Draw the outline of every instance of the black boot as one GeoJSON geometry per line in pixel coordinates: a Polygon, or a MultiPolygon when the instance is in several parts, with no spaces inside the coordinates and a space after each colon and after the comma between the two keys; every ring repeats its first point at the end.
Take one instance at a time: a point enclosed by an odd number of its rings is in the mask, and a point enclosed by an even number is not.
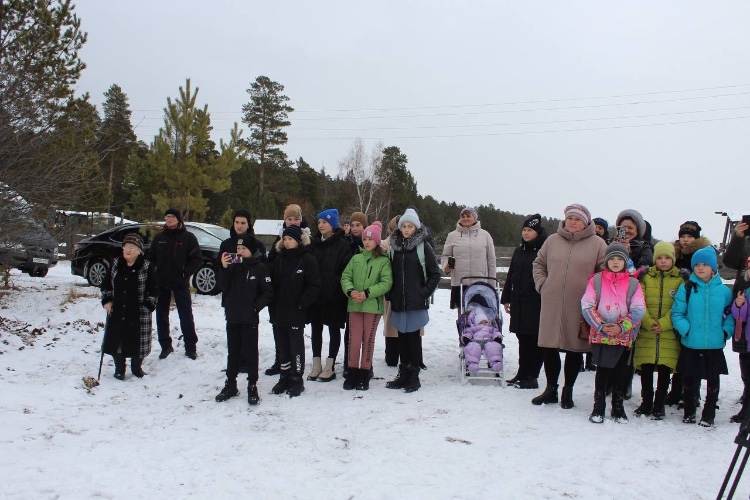
{"type": "Polygon", "coordinates": [[[506,380],[506,384],[511,385],[515,385],[520,382],[522,378],[520,368],[519,369],[515,375],[515,376],[511,378],[506,380]]]}
{"type": "Polygon", "coordinates": [[[729,420],[734,423],[741,423],[747,417],[750,410],[750,384],[745,385],[741,399],[742,403],[741,407],[738,413],[734,415],[729,420]]]}
{"type": "Polygon", "coordinates": [[[654,406],[654,395],[653,391],[647,388],[642,391],[642,401],[639,407],[634,410],[634,414],[639,418],[642,414],[647,416],[652,413],[654,406]]]}
{"type": "Polygon", "coordinates": [[[628,418],[624,409],[624,393],[620,390],[614,390],[612,396],[612,406],[611,415],[615,422],[620,423],[628,423],[628,418]]]}
{"type": "Polygon", "coordinates": [[[696,421],[696,407],[694,398],[688,397],[684,399],[684,408],[683,423],[694,424],[696,421]]]}
{"type": "Polygon", "coordinates": [[[421,386],[420,380],[419,379],[420,367],[416,367],[409,365],[408,370],[409,376],[403,388],[405,393],[409,393],[417,391],[421,386]]]}
{"type": "Polygon", "coordinates": [[[291,397],[296,397],[301,395],[304,390],[304,384],[303,379],[301,373],[295,373],[290,376],[289,381],[289,386],[287,390],[287,395],[291,397]]]}
{"type": "Polygon", "coordinates": [[[403,364],[399,364],[399,370],[395,379],[386,383],[386,388],[393,389],[402,389],[406,383],[408,374],[407,371],[407,365],[403,364]]]}
{"type": "Polygon", "coordinates": [[[255,382],[248,382],[248,403],[251,405],[256,405],[260,402],[260,398],[258,392],[257,386],[255,382]]]}
{"type": "Polygon", "coordinates": [[[536,397],[531,400],[532,404],[537,405],[558,403],[558,385],[556,384],[554,385],[547,385],[543,393],[536,397]]]}
{"type": "Polygon", "coordinates": [[[661,389],[657,388],[654,399],[653,408],[651,414],[651,420],[664,420],[665,416],[665,411],[666,389],[661,389]]]}
{"type": "Polygon", "coordinates": [[[593,423],[603,423],[606,406],[606,395],[604,391],[594,391],[594,404],[592,412],[588,420],[593,423]]]}
{"type": "Polygon", "coordinates": [[[265,375],[270,376],[278,375],[281,374],[280,361],[279,363],[278,356],[272,366],[265,370],[265,375]]]}
{"type": "Polygon", "coordinates": [[[359,369],[350,367],[345,371],[344,377],[343,390],[355,390],[357,383],[357,379],[359,375],[359,369]]]}
{"type": "Polygon", "coordinates": [[[520,389],[538,389],[539,385],[537,379],[532,377],[528,377],[519,381],[515,386],[520,389]]]}
{"type": "Polygon", "coordinates": [[[174,350],[171,344],[167,346],[162,346],[162,349],[159,355],[159,359],[166,359],[174,350]]]}
{"type": "Polygon", "coordinates": [[[699,425],[705,427],[713,427],[715,418],[716,406],[717,400],[713,398],[707,397],[703,408],[702,415],[700,420],[699,425]]]}
{"type": "Polygon", "coordinates": [[[287,368],[287,370],[280,370],[280,376],[279,380],[272,389],[272,393],[277,395],[286,393],[286,392],[289,387],[290,372],[287,368]]]}
{"type": "Polygon", "coordinates": [[[115,370],[114,377],[119,380],[124,380],[126,368],[126,358],[121,355],[114,355],[113,357],[115,366],[115,370]]]}
{"type": "Polygon", "coordinates": [[[131,359],[131,371],[133,375],[139,378],[143,378],[146,374],[142,369],[142,358],[133,356],[131,359]]]}
{"type": "Polygon", "coordinates": [[[218,402],[222,402],[226,401],[231,398],[240,395],[237,387],[236,380],[227,379],[224,387],[221,391],[214,399],[218,402]]]}
{"type": "Polygon", "coordinates": [[[562,392],[560,400],[560,404],[561,408],[566,409],[572,409],[574,406],[574,402],[572,396],[573,392],[573,388],[564,386],[562,392]]]}
{"type": "Polygon", "coordinates": [[[666,397],[665,404],[671,406],[678,405],[682,398],[682,376],[679,372],[672,375],[671,386],[669,392],[666,397]]]}
{"type": "Polygon", "coordinates": [[[369,390],[370,370],[364,369],[359,369],[359,375],[356,381],[356,390],[364,391],[369,390]]]}

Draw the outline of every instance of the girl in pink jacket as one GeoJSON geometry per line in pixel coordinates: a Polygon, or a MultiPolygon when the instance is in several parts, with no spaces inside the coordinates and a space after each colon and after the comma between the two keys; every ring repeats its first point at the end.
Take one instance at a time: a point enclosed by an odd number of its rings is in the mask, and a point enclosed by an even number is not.
{"type": "Polygon", "coordinates": [[[611,381],[613,390],[611,415],[616,422],[627,423],[623,402],[630,350],[646,310],[644,297],[639,282],[627,274],[628,249],[620,243],[612,243],[607,248],[605,258],[605,269],[589,278],[587,289],[581,301],[583,318],[591,326],[589,340],[592,350],[592,361],[597,367],[595,381],[594,407],[589,419],[593,423],[603,423],[606,403],[605,398],[607,384],[611,381]]]}

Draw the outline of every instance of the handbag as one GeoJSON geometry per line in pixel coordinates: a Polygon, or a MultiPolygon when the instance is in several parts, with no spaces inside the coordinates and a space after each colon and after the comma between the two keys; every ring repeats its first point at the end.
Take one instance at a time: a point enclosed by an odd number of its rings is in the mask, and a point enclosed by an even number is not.
{"type": "Polygon", "coordinates": [[[582,315],[581,314],[578,335],[579,339],[588,341],[589,340],[591,328],[582,315]]]}

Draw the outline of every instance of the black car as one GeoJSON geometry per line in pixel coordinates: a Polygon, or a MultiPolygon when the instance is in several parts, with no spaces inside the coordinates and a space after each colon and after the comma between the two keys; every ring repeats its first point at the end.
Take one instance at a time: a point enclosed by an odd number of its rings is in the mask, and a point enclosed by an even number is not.
{"type": "Polygon", "coordinates": [[[46,276],[48,269],[56,264],[58,260],[58,243],[52,236],[44,224],[39,222],[33,218],[30,204],[5,185],[0,182],[0,264],[12,268],[16,268],[35,277],[41,277],[46,276]]]}
{"type": "MultiPolygon", "coordinates": [[[[161,224],[136,223],[118,226],[91,237],[82,240],[74,246],[74,251],[71,260],[71,270],[72,274],[85,277],[92,286],[99,287],[113,258],[122,255],[122,241],[126,234],[133,232],[138,232],[144,240],[144,251],[147,252],[153,238],[157,234],[162,231],[161,224]]],[[[221,242],[230,237],[229,230],[216,225],[191,222],[185,222],[186,229],[195,235],[200,246],[203,259],[203,263],[199,270],[192,276],[192,283],[199,294],[213,295],[219,293],[214,267],[221,242]]]]}

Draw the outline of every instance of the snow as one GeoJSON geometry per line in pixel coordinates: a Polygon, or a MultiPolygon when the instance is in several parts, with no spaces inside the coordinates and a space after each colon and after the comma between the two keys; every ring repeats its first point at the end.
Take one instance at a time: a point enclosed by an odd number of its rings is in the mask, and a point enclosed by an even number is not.
{"type": "MultiPolygon", "coordinates": [[[[158,343],[143,365],[147,375],[142,381],[128,374],[124,382],[114,380],[111,359],[105,359],[100,385],[87,392],[82,377],[96,377],[104,316],[96,290],[71,274],[67,262],[62,262],[43,279],[13,272],[14,291],[0,298],[0,471],[0,495],[4,498],[139,498],[169,497],[224,498],[386,498],[657,498],[696,499],[715,497],[736,447],[737,425],[729,423],[742,389],[736,355],[727,347],[730,375],[722,378],[722,391],[715,429],[681,423],[681,413],[671,407],[662,423],[633,416],[638,397],[626,402],[629,425],[617,425],[608,416],[603,425],[590,424],[594,373],[581,373],[575,388],[575,409],[563,410],[557,405],[534,407],[529,400],[540,392],[488,385],[462,385],[459,380],[454,311],[448,310],[449,290],[438,290],[424,341],[426,371],[422,371],[422,389],[410,395],[383,387],[396,371],[384,364],[383,337],[378,335],[374,370],[376,376],[367,392],[343,391],[340,377],[331,383],[305,382],[306,393],[295,399],[269,394],[276,377],[260,376],[261,404],[250,408],[243,382],[240,396],[222,404],[213,400],[222,386],[226,351],[223,315],[219,297],[194,296],[194,311],[200,340],[196,362],[182,355],[181,346],[167,360],[158,360],[158,343]]],[[[273,342],[266,313],[261,313],[261,369],[273,362],[273,342]]],[[[506,331],[506,376],[517,369],[517,340],[506,331]]],[[[737,493],[744,497],[750,489],[750,474],[745,474],[737,493]]],[[[172,326],[176,331],[177,314],[172,312],[172,326]]]]}

